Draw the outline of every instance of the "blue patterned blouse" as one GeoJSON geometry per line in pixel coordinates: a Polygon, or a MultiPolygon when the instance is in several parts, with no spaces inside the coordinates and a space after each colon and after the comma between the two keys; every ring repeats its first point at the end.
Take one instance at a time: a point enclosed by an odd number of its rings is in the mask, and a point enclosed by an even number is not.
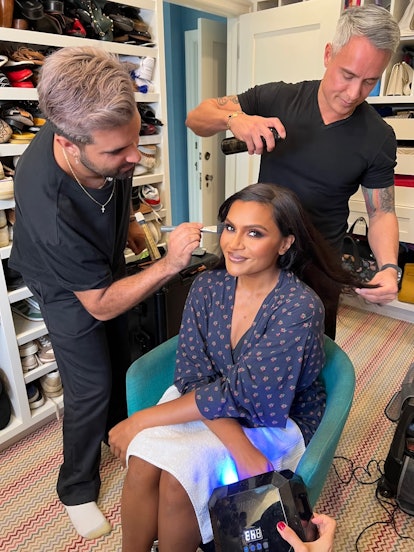
{"type": "Polygon", "coordinates": [[[196,390],[196,402],[200,412],[206,419],[227,418],[237,418],[242,425],[249,427],[285,427],[287,418],[291,417],[299,426],[307,444],[318,426],[325,408],[325,394],[323,386],[317,379],[324,362],[324,308],[318,295],[290,272],[281,271],[278,283],[263,302],[251,327],[241,339],[235,350],[231,350],[230,337],[233,306],[237,279],[230,275],[224,270],[203,271],[193,283],[184,310],[180,331],[175,374],[175,384],[181,393],[196,390]]]}

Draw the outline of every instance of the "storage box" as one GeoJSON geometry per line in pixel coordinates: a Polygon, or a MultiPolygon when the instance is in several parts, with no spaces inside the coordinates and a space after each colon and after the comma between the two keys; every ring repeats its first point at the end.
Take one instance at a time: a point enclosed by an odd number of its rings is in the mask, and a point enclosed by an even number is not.
{"type": "MultiPolygon", "coordinates": [[[[161,343],[177,334],[180,328],[183,308],[191,285],[197,275],[204,270],[212,267],[217,261],[217,255],[207,253],[201,257],[193,255],[190,264],[183,270],[149,297],[129,311],[129,339],[132,362],[161,343]]],[[[128,274],[132,274],[144,269],[138,264],[131,263],[128,267],[128,274]]]]}

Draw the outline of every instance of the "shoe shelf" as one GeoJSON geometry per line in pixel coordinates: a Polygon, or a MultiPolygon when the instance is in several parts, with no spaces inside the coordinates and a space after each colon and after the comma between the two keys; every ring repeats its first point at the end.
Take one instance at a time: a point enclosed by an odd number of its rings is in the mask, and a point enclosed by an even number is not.
{"type": "MultiPolygon", "coordinates": [[[[159,163],[153,171],[134,177],[133,186],[152,184],[158,187],[163,208],[155,214],[146,215],[147,222],[161,217],[166,224],[170,224],[170,203],[168,157],[168,146],[164,52],[163,0],[121,0],[120,4],[140,8],[140,15],[148,26],[153,43],[146,45],[127,44],[89,38],[82,38],[35,31],[9,28],[1,28],[0,39],[0,50],[25,45],[34,50],[44,51],[50,48],[57,48],[71,46],[92,46],[99,47],[116,55],[154,58],[155,62],[152,80],[153,90],[145,94],[137,91],[135,95],[136,102],[148,104],[165,126],[159,127],[157,134],[140,136],[140,145],[157,145],[159,163]]],[[[47,328],[43,321],[36,322],[27,320],[12,311],[11,306],[16,302],[31,296],[30,290],[25,286],[13,291],[8,291],[3,270],[0,270],[0,372],[12,404],[12,416],[10,422],[0,433],[0,451],[55,417],[58,411],[63,410],[63,396],[52,399],[46,398],[45,404],[34,410],[30,410],[27,394],[26,385],[37,380],[42,376],[58,368],[56,362],[46,363],[24,373],[18,347],[47,333],[47,328]]],[[[17,102],[38,101],[37,88],[0,87],[0,100],[17,102]]],[[[0,144],[0,158],[22,155],[28,144],[0,144]]],[[[12,244],[0,249],[0,259],[4,260],[10,257],[12,244]]],[[[0,209],[9,209],[15,206],[14,200],[0,200],[0,209]]],[[[133,260],[126,250],[126,261],[133,260]]]]}
{"type": "Polygon", "coordinates": [[[73,46],[96,46],[97,41],[103,49],[113,53],[126,55],[157,58],[159,51],[157,46],[141,46],[134,44],[126,44],[89,38],[73,37],[67,35],[63,35],[27,30],[22,30],[2,27],[0,42],[24,43],[31,47],[36,46],[58,47],[73,46]]]}
{"type": "Polygon", "coordinates": [[[52,419],[56,417],[59,411],[59,414],[63,412],[64,400],[62,395],[59,396],[52,399],[45,397],[45,403],[31,412],[32,423],[39,426],[52,419]]]}
{"type": "Polygon", "coordinates": [[[8,296],[10,304],[14,303],[21,300],[31,296],[32,295],[29,289],[25,286],[21,287],[16,290],[10,291],[8,292],[8,296]]]}
{"type": "Polygon", "coordinates": [[[32,411],[29,411],[25,416],[27,421],[23,422],[22,419],[13,414],[9,423],[3,430],[0,430],[0,451],[4,450],[7,446],[31,433],[46,423],[57,417],[57,413],[62,414],[64,404],[63,395],[52,400],[45,397],[45,403],[40,407],[32,411]]]}
{"type": "Polygon", "coordinates": [[[148,184],[156,184],[162,182],[164,177],[164,173],[147,173],[142,175],[133,177],[133,185],[134,187],[138,186],[142,186],[148,184]]]}
{"type": "MultiPolygon", "coordinates": [[[[38,101],[38,94],[36,88],[27,88],[8,87],[4,88],[0,88],[0,96],[1,100],[6,100],[19,102],[20,101],[28,101],[26,100],[34,101],[38,101]]],[[[159,101],[159,93],[153,92],[144,93],[136,92],[135,97],[137,102],[146,103],[155,103],[159,101]]]]}
{"type": "Polygon", "coordinates": [[[58,368],[55,360],[53,362],[41,364],[41,365],[25,373],[24,374],[24,380],[26,384],[27,384],[38,379],[42,376],[58,368]]]}
{"type": "Polygon", "coordinates": [[[23,153],[27,146],[27,144],[14,144],[2,143],[4,144],[0,144],[0,157],[9,157],[17,155],[21,155],[23,153]]]}
{"type": "MultiPolygon", "coordinates": [[[[12,314],[16,337],[17,345],[19,346],[44,335],[48,332],[45,324],[43,321],[31,321],[24,318],[17,314],[14,313],[12,314]]],[[[29,292],[29,296],[31,295],[29,292]]]]}

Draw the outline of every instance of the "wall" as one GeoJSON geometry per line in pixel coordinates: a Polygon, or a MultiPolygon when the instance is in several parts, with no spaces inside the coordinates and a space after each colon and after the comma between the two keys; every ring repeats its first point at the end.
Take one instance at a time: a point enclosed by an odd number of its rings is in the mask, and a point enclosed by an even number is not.
{"type": "Polygon", "coordinates": [[[222,21],[226,20],[214,15],[164,2],[164,34],[167,96],[168,130],[170,169],[172,224],[178,224],[188,220],[189,214],[187,185],[188,181],[187,160],[187,130],[185,125],[186,113],[186,96],[185,53],[184,33],[188,30],[193,30],[197,28],[197,21],[200,17],[222,21]]]}

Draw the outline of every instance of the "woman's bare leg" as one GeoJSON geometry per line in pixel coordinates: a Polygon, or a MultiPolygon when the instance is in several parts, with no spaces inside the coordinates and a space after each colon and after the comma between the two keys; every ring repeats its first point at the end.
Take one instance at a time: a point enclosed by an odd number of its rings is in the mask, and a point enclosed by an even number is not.
{"type": "Polygon", "coordinates": [[[201,542],[201,538],[197,519],[191,502],[186,492],[177,479],[167,472],[162,470],[159,487],[160,492],[159,497],[158,532],[159,548],[160,552],[195,552],[201,542]]]}
{"type": "Polygon", "coordinates": [[[157,537],[157,529],[159,485],[161,470],[139,458],[130,455],[128,469],[124,483],[122,495],[121,510],[122,536],[122,552],[149,552],[154,541],[157,537]]]}

